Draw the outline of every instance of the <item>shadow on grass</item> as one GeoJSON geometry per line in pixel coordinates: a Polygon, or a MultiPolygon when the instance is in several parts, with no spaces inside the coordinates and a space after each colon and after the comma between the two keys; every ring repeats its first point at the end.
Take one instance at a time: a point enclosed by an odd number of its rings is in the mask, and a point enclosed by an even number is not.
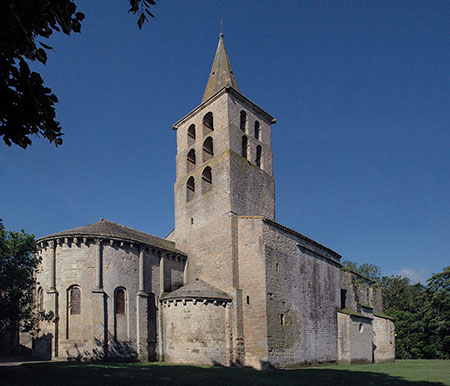
{"type": "Polygon", "coordinates": [[[358,370],[319,368],[307,368],[295,370],[258,371],[247,368],[242,369],[218,367],[203,367],[147,363],[98,363],[50,362],[48,363],[29,363],[14,367],[6,367],[0,368],[0,385],[136,385],[185,385],[205,385],[209,386],[218,385],[246,386],[255,385],[303,385],[307,386],[326,385],[337,385],[354,386],[369,385],[380,386],[384,385],[395,386],[443,386],[441,382],[410,381],[382,373],[358,370]]]}

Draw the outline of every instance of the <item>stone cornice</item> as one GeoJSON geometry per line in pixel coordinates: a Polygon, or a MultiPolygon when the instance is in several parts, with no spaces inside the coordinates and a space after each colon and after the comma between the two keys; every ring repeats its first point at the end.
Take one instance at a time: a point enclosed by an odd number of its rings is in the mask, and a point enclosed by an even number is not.
{"type": "Polygon", "coordinates": [[[102,244],[112,246],[116,243],[120,243],[120,247],[127,245],[131,247],[137,247],[146,250],[155,250],[168,255],[173,256],[179,259],[186,260],[187,256],[184,252],[171,250],[147,244],[135,240],[104,236],[88,235],[82,235],[79,234],[71,236],[48,236],[37,239],[36,242],[38,249],[42,249],[48,246],[51,248],[57,246],[73,244],[79,245],[80,244],[86,244],[88,241],[98,245],[102,244]]]}
{"type": "Polygon", "coordinates": [[[208,99],[193,110],[178,121],[172,126],[173,130],[177,130],[181,124],[185,123],[189,119],[200,111],[208,106],[220,97],[226,93],[228,93],[236,97],[240,100],[247,105],[258,114],[262,116],[268,123],[272,124],[276,124],[276,119],[266,112],[240,93],[240,92],[234,89],[230,85],[226,85],[218,91],[208,99]]]}

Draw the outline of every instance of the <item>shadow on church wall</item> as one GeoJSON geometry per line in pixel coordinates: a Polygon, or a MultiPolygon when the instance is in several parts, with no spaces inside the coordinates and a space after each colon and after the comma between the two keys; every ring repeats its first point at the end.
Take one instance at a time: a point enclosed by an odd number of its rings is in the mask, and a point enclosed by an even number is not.
{"type": "Polygon", "coordinates": [[[138,354],[134,345],[131,341],[119,341],[115,339],[112,334],[108,334],[108,339],[106,342],[103,340],[95,338],[95,345],[92,350],[80,349],[77,344],[74,344],[72,351],[66,350],[66,356],[69,361],[88,362],[104,361],[117,362],[133,362],[138,360],[138,354]]]}
{"type": "Polygon", "coordinates": [[[148,296],[147,310],[148,322],[147,327],[148,359],[150,361],[156,361],[157,357],[157,309],[156,298],[154,293],[149,293],[148,296]]]}
{"type": "Polygon", "coordinates": [[[41,336],[34,338],[32,343],[33,347],[32,352],[32,356],[37,359],[46,360],[50,360],[52,351],[52,342],[54,337],[52,333],[48,333],[41,336]]]}

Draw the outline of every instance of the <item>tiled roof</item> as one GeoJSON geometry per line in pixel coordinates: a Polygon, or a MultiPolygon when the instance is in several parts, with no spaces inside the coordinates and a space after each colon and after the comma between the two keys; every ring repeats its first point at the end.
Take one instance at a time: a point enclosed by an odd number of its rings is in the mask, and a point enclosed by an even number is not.
{"type": "Polygon", "coordinates": [[[193,299],[191,298],[214,299],[222,299],[231,300],[230,296],[224,292],[203,281],[199,279],[193,281],[176,290],[161,298],[161,300],[176,299],[186,298],[193,299]]]}
{"type": "Polygon", "coordinates": [[[182,255],[186,255],[185,253],[175,248],[175,243],[171,241],[165,240],[147,233],[140,231],[103,219],[95,223],[63,231],[39,238],[37,242],[63,237],[95,237],[116,239],[135,242],[162,249],[182,255]]]}

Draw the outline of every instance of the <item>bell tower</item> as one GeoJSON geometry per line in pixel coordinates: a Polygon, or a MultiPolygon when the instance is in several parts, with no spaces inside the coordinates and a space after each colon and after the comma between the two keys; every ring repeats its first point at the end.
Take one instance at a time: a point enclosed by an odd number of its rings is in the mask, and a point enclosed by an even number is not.
{"type": "Polygon", "coordinates": [[[172,126],[177,133],[176,178],[174,187],[175,195],[175,230],[168,238],[176,242],[177,248],[186,251],[189,257],[188,282],[198,277],[226,291],[231,291],[238,286],[236,257],[237,239],[237,216],[260,216],[275,219],[275,207],[272,146],[271,148],[271,124],[276,123],[274,118],[241,94],[226,51],[222,34],[220,34],[217,50],[201,104],[172,126]]]}

